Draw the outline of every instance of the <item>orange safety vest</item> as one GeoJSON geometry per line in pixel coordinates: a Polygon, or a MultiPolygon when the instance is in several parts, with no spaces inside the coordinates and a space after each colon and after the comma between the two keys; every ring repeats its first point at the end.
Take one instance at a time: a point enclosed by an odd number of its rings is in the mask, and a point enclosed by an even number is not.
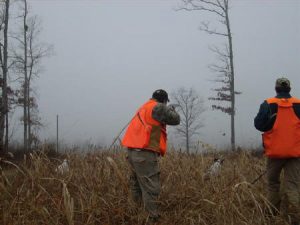
{"type": "Polygon", "coordinates": [[[157,105],[156,101],[152,99],[148,100],[143,106],[141,106],[131,121],[127,129],[122,141],[122,145],[126,147],[131,148],[145,149],[157,152],[163,156],[165,154],[167,146],[167,142],[166,125],[164,125],[152,118],[152,112],[153,108],[157,105]]]}
{"type": "Polygon", "coordinates": [[[265,155],[272,158],[279,158],[300,157],[300,121],[293,109],[293,103],[300,103],[299,99],[293,97],[291,98],[270,98],[266,100],[268,104],[275,103],[278,105],[278,109],[276,119],[272,129],[264,133],[263,134],[263,142],[265,150],[265,155]]]}

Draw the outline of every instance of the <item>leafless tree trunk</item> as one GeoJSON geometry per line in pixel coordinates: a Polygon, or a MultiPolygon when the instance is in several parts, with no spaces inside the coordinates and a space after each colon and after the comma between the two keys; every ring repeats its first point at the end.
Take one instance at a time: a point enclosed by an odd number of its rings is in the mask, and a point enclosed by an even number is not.
{"type": "Polygon", "coordinates": [[[0,128],[0,144],[1,152],[3,151],[7,151],[8,147],[8,98],[7,89],[8,61],[8,32],[9,10],[10,2],[9,0],[5,0],[4,9],[3,14],[1,20],[1,29],[3,24],[4,28],[3,33],[3,43],[0,43],[0,58],[2,73],[1,85],[2,89],[1,103],[0,128]]]}
{"type": "Polygon", "coordinates": [[[23,114],[24,120],[24,151],[28,151],[28,109],[27,111],[28,103],[28,90],[27,92],[28,87],[28,83],[27,66],[27,56],[28,58],[27,52],[28,48],[27,43],[27,30],[28,28],[26,22],[27,24],[27,16],[28,12],[27,5],[27,0],[24,0],[24,6],[23,25],[23,30],[24,40],[23,38],[24,44],[24,88],[24,95],[23,93],[24,99],[23,106],[24,112],[24,116],[23,114]]]}
{"type": "Polygon", "coordinates": [[[198,134],[199,129],[204,126],[203,122],[201,119],[201,114],[205,111],[203,98],[202,100],[193,88],[191,88],[188,90],[184,88],[180,88],[171,94],[172,100],[177,108],[178,113],[180,113],[181,117],[181,123],[175,128],[179,135],[183,135],[185,140],[186,150],[189,155],[190,151],[191,140],[194,135],[198,134]]]}
{"type": "Polygon", "coordinates": [[[228,37],[229,48],[230,68],[231,80],[230,85],[231,105],[231,144],[233,152],[236,148],[235,143],[235,93],[234,70],[233,54],[232,37],[228,12],[229,12],[228,3],[229,0],[224,0],[224,4],[225,10],[224,10],[226,17],[226,25],[228,37]]]}
{"type": "MultiPolygon", "coordinates": [[[[209,22],[201,22],[200,30],[207,32],[209,34],[223,36],[227,38],[227,43],[225,52],[220,50],[216,48],[214,50],[218,55],[223,57],[222,61],[230,62],[228,67],[225,63],[226,67],[222,66],[215,65],[218,69],[219,72],[223,71],[223,73],[229,75],[229,93],[230,107],[217,106],[213,105],[213,109],[218,109],[224,112],[229,114],[231,117],[231,147],[234,152],[235,148],[235,95],[239,92],[235,92],[235,88],[234,77],[235,77],[234,70],[233,51],[232,36],[230,24],[229,13],[229,0],[182,0],[184,4],[180,9],[190,11],[196,10],[203,11],[210,13],[216,16],[221,24],[225,27],[225,31],[219,31],[210,27],[209,22]]],[[[219,94],[224,95],[223,91],[217,90],[219,98],[210,98],[213,100],[228,100],[227,96],[224,98],[220,97],[219,94]]]]}
{"type": "Polygon", "coordinates": [[[30,83],[28,79],[27,90],[27,102],[28,100],[27,109],[27,118],[28,134],[28,149],[30,152],[32,140],[31,125],[32,125],[31,118],[31,107],[30,90],[30,83]]]}

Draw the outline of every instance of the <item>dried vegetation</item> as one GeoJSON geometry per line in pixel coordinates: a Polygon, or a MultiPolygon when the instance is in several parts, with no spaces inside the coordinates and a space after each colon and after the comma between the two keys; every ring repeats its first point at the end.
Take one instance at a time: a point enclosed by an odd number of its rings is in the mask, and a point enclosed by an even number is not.
{"type": "MultiPolygon", "coordinates": [[[[128,176],[129,170],[126,160],[126,156],[123,151],[111,152],[100,151],[96,153],[83,154],[75,153],[67,155],[70,165],[70,171],[65,174],[59,174],[54,170],[62,160],[49,157],[42,153],[35,153],[27,156],[19,162],[13,162],[3,159],[1,161],[0,190],[0,224],[11,225],[18,225],[22,224],[29,225],[58,225],[62,224],[75,225],[101,224],[106,225],[117,225],[121,224],[140,225],[145,224],[147,220],[147,214],[141,209],[136,207],[130,197],[128,186],[128,176]],[[110,156],[113,160],[106,160],[110,156]]],[[[159,224],[171,225],[176,224],[183,225],[187,224],[208,225],[268,225],[284,225],[285,223],[281,217],[266,217],[269,207],[266,200],[266,190],[265,177],[263,177],[253,185],[250,183],[264,171],[265,163],[264,158],[254,157],[243,150],[237,153],[221,154],[225,160],[220,175],[204,182],[202,176],[213,160],[214,154],[199,154],[191,155],[175,152],[169,152],[166,157],[161,160],[161,182],[162,188],[160,197],[161,215],[161,220],[159,224]]]]}

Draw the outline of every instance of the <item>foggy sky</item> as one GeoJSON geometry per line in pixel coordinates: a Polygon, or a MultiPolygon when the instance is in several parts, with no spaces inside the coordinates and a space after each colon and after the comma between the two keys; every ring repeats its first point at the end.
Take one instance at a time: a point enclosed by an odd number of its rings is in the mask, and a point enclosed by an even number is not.
{"type": "MultiPolygon", "coordinates": [[[[60,119],[60,139],[73,143],[86,140],[96,143],[110,144],[113,138],[130,119],[139,105],[149,98],[154,90],[161,88],[171,92],[180,87],[193,88],[206,100],[205,126],[201,131],[200,139],[214,145],[225,146],[230,144],[230,117],[218,111],[211,111],[210,107],[212,103],[206,99],[215,94],[210,90],[218,85],[210,81],[217,76],[208,69],[208,65],[216,62],[216,56],[209,50],[209,46],[226,43],[226,39],[206,34],[198,29],[201,21],[215,19],[199,12],[176,11],[182,2],[176,0],[145,0],[139,1],[117,0],[30,0],[31,12],[42,18],[43,30],[40,40],[53,44],[55,48],[55,54],[50,58],[44,59],[44,71],[33,84],[38,88],[40,113],[46,126],[41,132],[41,137],[45,139],[55,139],[56,114],[60,119]]],[[[243,93],[236,97],[236,143],[245,146],[258,146],[261,141],[260,133],[253,128],[253,120],[262,101],[275,95],[274,88],[276,77],[287,76],[291,82],[293,95],[300,97],[300,43],[300,1],[292,0],[263,1],[259,0],[236,0],[231,2],[230,18],[233,38],[236,90],[243,93]]]]}

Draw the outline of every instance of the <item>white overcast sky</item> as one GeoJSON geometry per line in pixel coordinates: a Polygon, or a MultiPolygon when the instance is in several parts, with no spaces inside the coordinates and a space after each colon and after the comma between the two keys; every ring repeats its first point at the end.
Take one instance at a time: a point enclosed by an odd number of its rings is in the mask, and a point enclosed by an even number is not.
{"type": "MultiPolygon", "coordinates": [[[[154,90],[162,88],[170,92],[180,87],[194,88],[206,99],[214,94],[210,89],[218,86],[209,80],[215,78],[215,74],[208,69],[209,64],[216,62],[216,57],[207,47],[224,43],[225,39],[206,34],[198,29],[201,21],[215,19],[199,12],[175,11],[181,4],[180,0],[93,0],[29,0],[31,11],[42,19],[43,29],[40,40],[54,45],[55,53],[51,58],[44,59],[44,71],[34,84],[38,89],[40,113],[46,126],[41,132],[41,137],[51,139],[55,137],[56,114],[60,116],[60,139],[73,143],[86,140],[96,143],[110,144],[113,138],[130,119],[137,107],[149,98],[154,90]]],[[[253,127],[253,121],[262,100],[275,95],[274,84],[277,77],[286,76],[292,81],[292,94],[300,97],[300,0],[235,0],[231,2],[230,17],[233,36],[236,90],[243,92],[237,97],[236,108],[236,123],[237,143],[244,146],[258,146],[261,140],[260,135],[253,127]]],[[[230,141],[230,117],[224,114],[210,109],[211,102],[206,100],[205,126],[201,131],[200,140],[219,146],[227,146],[230,141]]]]}

